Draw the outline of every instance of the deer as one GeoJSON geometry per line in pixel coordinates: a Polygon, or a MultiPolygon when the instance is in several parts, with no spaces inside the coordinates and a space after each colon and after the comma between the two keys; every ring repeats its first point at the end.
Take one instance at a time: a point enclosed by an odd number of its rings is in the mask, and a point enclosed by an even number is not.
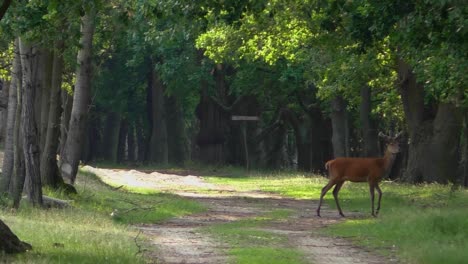
{"type": "Polygon", "coordinates": [[[388,136],[380,132],[378,137],[382,137],[386,143],[386,150],[384,156],[380,158],[348,158],[340,157],[326,162],[325,169],[328,170],[329,182],[322,189],[319,204],[316,211],[319,218],[324,195],[334,186],[333,193],[334,198],[340,216],[345,217],[339,204],[338,198],[338,194],[345,181],[356,182],[368,182],[369,186],[371,202],[371,212],[372,216],[377,217],[380,209],[382,194],[379,183],[387,172],[390,170],[397,153],[400,152],[399,139],[403,133],[401,132],[397,133],[394,137],[388,136]],[[377,190],[379,196],[376,210],[374,214],[374,202],[375,190],[377,190]]]}

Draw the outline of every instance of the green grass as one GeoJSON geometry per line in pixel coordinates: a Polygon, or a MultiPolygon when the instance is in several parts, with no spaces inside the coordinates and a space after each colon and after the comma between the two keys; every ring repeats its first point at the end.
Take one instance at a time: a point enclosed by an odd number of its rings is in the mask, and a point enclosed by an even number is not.
{"type": "Polygon", "coordinates": [[[261,263],[270,264],[303,263],[302,253],[287,246],[287,237],[260,229],[272,221],[277,221],[288,217],[292,212],[285,210],[275,210],[263,216],[227,223],[220,224],[204,228],[205,231],[210,233],[222,241],[230,246],[228,253],[233,259],[233,263],[244,263],[248,264],[252,263],[263,264],[261,263]]]}
{"type": "MultiPolygon", "coordinates": [[[[128,225],[136,223],[151,223],[186,214],[203,211],[204,207],[192,201],[168,194],[143,194],[126,192],[114,189],[100,182],[93,174],[82,173],[78,176],[77,185],[78,195],[69,198],[60,193],[56,193],[45,190],[46,195],[72,200],[73,209],[54,209],[42,210],[29,207],[25,202],[18,211],[14,212],[7,209],[0,209],[3,219],[20,239],[33,245],[33,250],[24,254],[8,257],[7,262],[22,263],[145,263],[141,255],[136,253],[139,251],[134,239],[139,233],[128,225]],[[110,216],[113,211],[117,216],[110,216]]],[[[145,242],[141,235],[137,241],[142,246],[145,242]]]]}
{"type": "MultiPolygon", "coordinates": [[[[377,250],[384,254],[390,254],[392,249],[396,249],[396,253],[399,258],[412,263],[464,263],[468,257],[468,194],[468,190],[459,190],[453,191],[451,186],[433,184],[415,185],[399,184],[391,182],[381,182],[381,188],[383,192],[382,207],[379,218],[370,217],[370,202],[368,184],[346,183],[340,192],[339,199],[345,215],[351,211],[356,211],[362,213],[360,218],[349,219],[339,224],[331,226],[324,231],[330,235],[348,237],[352,239],[357,243],[377,250]]],[[[290,197],[308,199],[319,199],[321,188],[328,182],[325,178],[300,175],[276,173],[255,173],[249,177],[214,177],[210,177],[209,182],[230,185],[240,190],[260,190],[278,193],[290,197]]],[[[325,197],[325,201],[332,210],[336,209],[331,190],[325,197]]]]}

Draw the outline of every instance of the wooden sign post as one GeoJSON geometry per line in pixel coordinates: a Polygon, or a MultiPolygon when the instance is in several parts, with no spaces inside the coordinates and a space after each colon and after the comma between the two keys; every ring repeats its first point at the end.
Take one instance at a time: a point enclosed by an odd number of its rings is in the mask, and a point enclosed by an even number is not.
{"type": "Polygon", "coordinates": [[[245,152],[245,166],[248,171],[249,169],[249,154],[247,140],[247,131],[246,133],[247,128],[245,120],[246,121],[258,121],[261,119],[257,116],[239,116],[233,115],[231,118],[231,120],[236,121],[244,121],[242,122],[241,123],[241,129],[243,140],[243,145],[245,152]]]}

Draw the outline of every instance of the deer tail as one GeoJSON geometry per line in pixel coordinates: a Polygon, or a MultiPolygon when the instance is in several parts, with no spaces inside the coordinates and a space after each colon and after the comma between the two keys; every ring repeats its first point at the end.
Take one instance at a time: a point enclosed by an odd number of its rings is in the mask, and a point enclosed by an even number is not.
{"type": "Polygon", "coordinates": [[[328,171],[331,164],[333,160],[331,160],[325,163],[325,169],[328,171]]]}

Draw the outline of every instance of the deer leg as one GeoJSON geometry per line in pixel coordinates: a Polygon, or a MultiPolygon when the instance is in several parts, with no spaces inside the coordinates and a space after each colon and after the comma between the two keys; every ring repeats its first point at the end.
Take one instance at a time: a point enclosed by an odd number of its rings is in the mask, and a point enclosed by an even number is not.
{"type": "Polygon", "coordinates": [[[375,191],[375,187],[374,183],[369,183],[370,190],[371,204],[371,213],[373,217],[377,216],[374,213],[374,201],[375,191]]]}
{"type": "Polygon", "coordinates": [[[322,188],[319,204],[319,205],[316,212],[317,212],[317,216],[321,217],[320,216],[320,210],[323,200],[323,198],[328,191],[332,187],[334,187],[332,186],[336,184],[330,181],[327,185],[322,188]]]}
{"type": "Polygon", "coordinates": [[[345,217],[343,213],[339,204],[338,198],[338,194],[341,188],[344,183],[344,181],[340,182],[338,182],[335,187],[333,191],[333,195],[340,215],[343,217],[345,217]]]}
{"type": "Polygon", "coordinates": [[[379,213],[381,201],[382,196],[382,192],[378,184],[376,184],[376,186],[375,186],[377,191],[379,195],[378,199],[378,203],[376,211],[376,216],[379,213]]]}

